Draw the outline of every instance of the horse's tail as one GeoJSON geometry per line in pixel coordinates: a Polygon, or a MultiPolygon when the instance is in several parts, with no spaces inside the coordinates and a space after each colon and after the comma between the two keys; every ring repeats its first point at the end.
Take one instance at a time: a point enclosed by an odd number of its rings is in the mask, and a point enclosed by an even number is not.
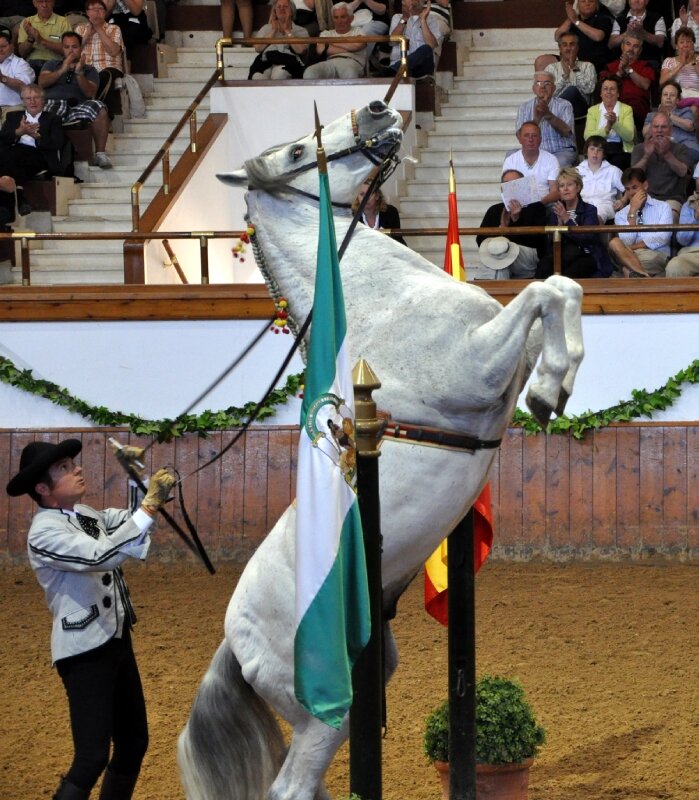
{"type": "Polygon", "coordinates": [[[243,678],[240,664],[224,639],[215,654],[196,695],[188,723],[178,739],[178,755],[181,779],[188,800],[257,800],[264,795],[279,771],[284,755],[284,743],[280,729],[270,709],[243,678]]]}

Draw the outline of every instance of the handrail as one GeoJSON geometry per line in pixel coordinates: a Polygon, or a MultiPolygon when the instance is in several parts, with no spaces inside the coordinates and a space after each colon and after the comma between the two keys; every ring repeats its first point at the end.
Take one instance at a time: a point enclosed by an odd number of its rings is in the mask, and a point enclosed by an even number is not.
{"type": "MultiPolygon", "coordinates": [[[[162,231],[42,233],[31,231],[15,231],[11,233],[0,233],[0,242],[6,239],[20,241],[22,257],[22,285],[31,286],[29,240],[106,240],[137,241],[175,239],[198,239],[200,243],[200,271],[202,283],[208,283],[208,243],[210,239],[225,239],[240,238],[245,231],[162,231]]],[[[699,231],[699,223],[693,224],[649,224],[628,226],[608,225],[586,226],[522,226],[515,229],[517,236],[540,235],[552,235],[555,243],[560,241],[562,234],[589,233],[603,234],[608,233],[656,231],[662,232],[699,231]]],[[[404,237],[417,236],[446,236],[448,228],[444,227],[382,229],[386,235],[397,234],[404,237]]],[[[502,236],[505,232],[504,228],[459,227],[460,236],[502,236]]],[[[562,265],[560,248],[554,247],[554,274],[560,274],[562,265]]]]}
{"type": "Polygon", "coordinates": [[[183,270],[182,269],[177,256],[171,246],[168,239],[162,239],[162,245],[166,252],[166,253],[170,260],[170,264],[175,270],[182,284],[188,284],[189,282],[183,270]]]}
{"type": "MultiPolygon", "coordinates": [[[[197,149],[197,127],[196,110],[214,85],[225,80],[225,68],[223,60],[223,48],[241,45],[278,44],[280,39],[272,37],[255,37],[240,39],[221,38],[217,41],[215,47],[217,65],[215,70],[184,113],[167,138],[131,188],[132,231],[140,231],[140,190],[162,160],[163,183],[162,188],[165,195],[169,195],[171,170],[170,157],[170,149],[185,125],[189,123],[190,133],[189,149],[193,154],[197,149]]],[[[338,41],[346,43],[379,43],[384,42],[400,44],[401,56],[401,67],[391,85],[386,101],[393,95],[396,85],[403,75],[407,75],[407,41],[404,36],[384,35],[385,36],[323,37],[289,37],[284,39],[284,44],[304,44],[323,43],[328,44],[338,41]]]]}

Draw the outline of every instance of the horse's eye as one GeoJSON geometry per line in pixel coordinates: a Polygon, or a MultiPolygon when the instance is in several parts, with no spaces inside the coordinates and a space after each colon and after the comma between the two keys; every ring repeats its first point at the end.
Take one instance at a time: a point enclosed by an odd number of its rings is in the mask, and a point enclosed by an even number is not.
{"type": "Polygon", "coordinates": [[[304,150],[303,146],[296,146],[292,151],[292,158],[295,162],[296,161],[303,155],[304,151],[304,150]]]}

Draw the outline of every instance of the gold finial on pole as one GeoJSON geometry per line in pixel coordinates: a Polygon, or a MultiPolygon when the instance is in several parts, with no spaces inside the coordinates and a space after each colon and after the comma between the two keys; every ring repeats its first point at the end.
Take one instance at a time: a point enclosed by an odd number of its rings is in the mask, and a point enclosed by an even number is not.
{"type": "Polygon", "coordinates": [[[355,423],[357,454],[364,456],[378,458],[380,455],[379,447],[380,432],[384,424],[377,419],[376,403],[372,396],[372,392],[381,387],[381,382],[365,359],[360,359],[355,365],[352,372],[352,377],[355,394],[355,423]]]}
{"type": "Polygon", "coordinates": [[[314,136],[317,140],[317,160],[319,173],[323,174],[327,174],[327,162],[324,149],[322,143],[322,137],[321,132],[323,128],[320,122],[316,103],[314,100],[315,130],[314,136]]]}

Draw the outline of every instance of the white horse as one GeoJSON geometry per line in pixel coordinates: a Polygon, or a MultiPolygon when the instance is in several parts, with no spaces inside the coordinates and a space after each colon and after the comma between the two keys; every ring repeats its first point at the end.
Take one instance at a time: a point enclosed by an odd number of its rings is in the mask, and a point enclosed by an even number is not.
{"type": "MultiPolygon", "coordinates": [[[[538,357],[542,356],[527,401],[542,422],[563,409],[583,354],[580,319],[581,287],[560,275],[530,284],[504,308],[479,287],[459,282],[411,250],[359,224],[341,263],[352,362],[365,357],[383,384],[374,399],[395,419],[454,431],[488,443],[502,439],[519,394],[538,357]]],[[[347,735],[347,719],[339,732],[312,717],[295,700],[293,668],[295,508],[291,504],[247,564],[231,600],[225,619],[225,636],[204,678],[179,743],[180,770],[189,800],[310,800],[327,797],[321,780],[336,751],[347,735]],[[270,707],[294,728],[286,751],[270,707]]],[[[402,592],[443,538],[466,513],[485,484],[495,449],[453,449],[386,439],[379,464],[383,560],[384,607],[389,618],[402,592]]],[[[247,162],[244,169],[221,178],[227,182],[248,186],[249,221],[254,225],[256,258],[274,296],[288,298],[292,326],[304,319],[312,307],[318,226],[316,141],[312,136],[272,149],[247,162]]],[[[367,158],[383,157],[400,139],[400,116],[380,101],[327,125],[323,132],[333,202],[349,206],[374,164],[367,158]]],[[[386,672],[389,677],[398,663],[395,644],[386,621],[386,672]]],[[[338,243],[349,226],[349,215],[335,213],[338,243]]]]}

